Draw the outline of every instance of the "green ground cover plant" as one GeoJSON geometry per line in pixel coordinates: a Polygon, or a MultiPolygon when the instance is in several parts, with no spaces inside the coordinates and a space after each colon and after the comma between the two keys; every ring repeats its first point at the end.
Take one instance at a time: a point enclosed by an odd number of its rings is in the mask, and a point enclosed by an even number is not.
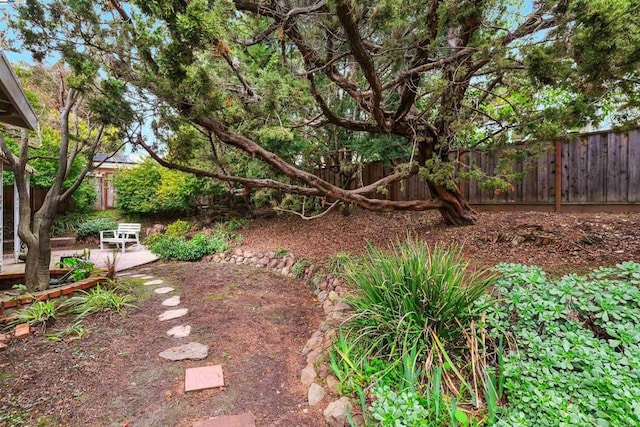
{"type": "Polygon", "coordinates": [[[203,233],[199,233],[189,240],[187,240],[183,237],[179,237],[166,235],[159,237],[151,247],[151,251],[163,259],[174,259],[182,261],[196,261],[208,254],[226,251],[228,247],[228,242],[221,237],[213,236],[209,236],[203,233]]]}
{"type": "Polygon", "coordinates": [[[504,356],[504,384],[508,405],[500,408],[499,426],[640,426],[640,264],[627,262],[612,268],[600,268],[585,276],[572,274],[556,279],[549,279],[541,268],[502,263],[498,268],[504,276],[495,284],[495,291],[501,302],[488,308],[486,320],[489,333],[494,337],[506,336],[513,346],[504,356]]]}
{"type": "Polygon", "coordinates": [[[241,239],[241,235],[234,232],[242,226],[243,222],[239,220],[232,220],[228,222],[218,223],[208,234],[203,232],[196,234],[192,239],[187,239],[186,234],[191,230],[191,224],[185,221],[178,220],[167,227],[166,233],[156,233],[146,238],[145,243],[150,247],[152,252],[156,254],[163,259],[173,259],[183,261],[196,261],[209,254],[223,252],[227,250],[231,244],[235,244],[241,239]]]}

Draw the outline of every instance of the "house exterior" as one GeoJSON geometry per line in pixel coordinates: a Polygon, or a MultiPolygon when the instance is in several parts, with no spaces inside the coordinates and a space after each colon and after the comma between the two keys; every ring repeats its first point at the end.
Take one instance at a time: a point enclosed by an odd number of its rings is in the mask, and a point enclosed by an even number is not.
{"type": "MultiPolygon", "coordinates": [[[[0,123],[4,123],[23,128],[32,130],[38,127],[37,117],[28,101],[20,83],[4,53],[0,50],[0,123]]],[[[18,221],[14,221],[14,257],[17,259],[20,247],[20,241],[17,232],[18,221]]],[[[3,189],[2,176],[2,171],[5,166],[8,166],[7,159],[0,155],[0,189],[3,189]]],[[[3,246],[3,234],[4,221],[2,211],[0,208],[0,253],[3,246]]],[[[18,218],[19,204],[17,195],[17,191],[14,191],[14,217],[18,218]]],[[[27,166],[27,174],[33,173],[33,169],[27,166]]],[[[2,197],[2,191],[0,191],[0,204],[4,204],[2,197]]],[[[0,271],[2,271],[2,256],[0,256],[0,271]]]]}
{"type": "Polygon", "coordinates": [[[91,178],[95,185],[98,196],[94,208],[97,210],[105,210],[115,208],[115,190],[111,179],[115,173],[119,170],[135,166],[137,163],[131,156],[125,155],[113,155],[102,153],[97,153],[93,159],[93,166],[96,168],[92,171],[91,178]]]}

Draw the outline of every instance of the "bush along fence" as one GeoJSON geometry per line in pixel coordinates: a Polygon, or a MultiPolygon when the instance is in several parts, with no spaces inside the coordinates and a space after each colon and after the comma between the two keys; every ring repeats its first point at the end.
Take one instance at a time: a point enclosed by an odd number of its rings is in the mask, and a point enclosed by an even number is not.
{"type": "MultiPolygon", "coordinates": [[[[640,129],[619,132],[607,131],[581,134],[569,141],[550,143],[547,150],[539,154],[526,153],[526,145],[511,147],[512,153],[511,168],[522,178],[510,182],[510,188],[505,191],[496,191],[475,180],[457,182],[461,191],[471,204],[491,208],[503,209],[507,206],[552,211],[640,211],[640,147],[640,129]]],[[[359,181],[365,186],[390,174],[392,170],[384,166],[382,162],[365,163],[359,172],[361,178],[355,179],[349,174],[345,175],[344,168],[335,162],[319,169],[317,175],[335,185],[351,188],[359,181]]],[[[416,175],[388,186],[384,195],[380,193],[379,197],[398,201],[431,198],[425,181],[416,175]]],[[[488,176],[500,175],[500,153],[493,151],[469,150],[449,153],[463,165],[475,165],[488,176]]]]}
{"type": "MultiPolygon", "coordinates": [[[[347,397],[339,397],[338,380],[331,372],[327,359],[327,352],[337,335],[337,328],[351,312],[351,307],[343,301],[348,289],[341,280],[330,275],[323,274],[316,266],[308,264],[305,260],[296,258],[290,254],[283,255],[276,252],[259,253],[238,248],[224,253],[205,256],[202,261],[249,265],[270,269],[289,277],[301,280],[312,290],[324,312],[325,319],[311,336],[301,351],[305,358],[307,364],[300,374],[300,380],[308,389],[308,406],[318,406],[332,399],[325,408],[323,414],[326,422],[331,426],[346,426],[347,413],[353,414],[358,405],[353,405],[347,397]]],[[[353,415],[355,422],[362,421],[361,416],[353,415]]]]}

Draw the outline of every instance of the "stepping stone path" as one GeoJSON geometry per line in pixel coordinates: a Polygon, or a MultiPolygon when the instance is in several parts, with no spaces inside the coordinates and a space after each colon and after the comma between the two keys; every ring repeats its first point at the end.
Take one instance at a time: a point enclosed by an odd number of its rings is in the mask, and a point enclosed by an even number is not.
{"type": "Polygon", "coordinates": [[[223,374],[221,365],[214,365],[212,366],[206,366],[186,369],[185,374],[185,392],[220,387],[224,386],[223,374]]]}
{"type": "Polygon", "coordinates": [[[162,304],[163,306],[167,306],[172,307],[176,306],[180,304],[180,296],[178,295],[174,296],[173,296],[163,301],[162,304]]]}
{"type": "Polygon", "coordinates": [[[212,418],[205,420],[198,421],[193,424],[193,427],[255,427],[255,420],[253,414],[248,413],[246,414],[220,417],[212,418]]]}
{"type": "Polygon", "coordinates": [[[189,360],[200,360],[207,357],[209,347],[205,345],[195,342],[191,342],[187,344],[167,349],[159,354],[162,358],[174,361],[191,359],[189,360]]]}
{"type": "Polygon", "coordinates": [[[187,314],[189,309],[185,308],[180,308],[182,309],[178,309],[168,310],[159,315],[158,318],[161,321],[165,321],[175,319],[183,316],[187,314]]]}
{"type": "MultiPolygon", "coordinates": [[[[185,369],[185,392],[222,387],[224,386],[224,379],[221,364],[185,369]]],[[[173,361],[188,360],[202,360],[208,356],[208,346],[195,342],[169,348],[158,355],[165,359],[173,361]]],[[[255,427],[255,420],[252,413],[212,418],[198,421],[192,426],[197,427],[255,427]]],[[[188,312],[188,308],[179,308],[165,311],[158,316],[158,321],[168,321],[185,316],[188,312]]],[[[167,335],[177,338],[183,338],[189,336],[191,331],[191,325],[181,325],[173,327],[167,331],[167,335]]],[[[120,275],[145,279],[144,286],[162,285],[164,281],[160,279],[156,279],[150,274],[133,274],[127,272],[120,275]]],[[[174,307],[180,305],[181,299],[179,295],[175,295],[162,301],[161,305],[167,307],[174,307]]],[[[155,294],[166,294],[176,290],[172,287],[166,286],[153,289],[155,294]]],[[[148,269],[138,271],[150,271],[148,269]]]]}
{"type": "Polygon", "coordinates": [[[176,326],[172,328],[168,331],[167,332],[168,335],[178,338],[186,337],[190,335],[191,327],[190,325],[179,325],[181,326],[176,326]]]}

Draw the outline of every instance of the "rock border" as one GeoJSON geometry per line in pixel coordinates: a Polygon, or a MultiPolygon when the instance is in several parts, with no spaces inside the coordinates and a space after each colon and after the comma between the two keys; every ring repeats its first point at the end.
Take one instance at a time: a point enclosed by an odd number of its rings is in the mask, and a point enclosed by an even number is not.
{"type": "MultiPolygon", "coordinates": [[[[310,406],[324,405],[323,414],[328,425],[338,427],[348,425],[344,412],[357,406],[351,404],[346,396],[340,396],[337,389],[338,379],[330,373],[330,369],[327,360],[327,351],[337,334],[337,326],[343,322],[351,312],[351,308],[344,300],[348,293],[348,288],[341,280],[329,274],[323,274],[319,268],[312,264],[308,264],[300,274],[296,276],[294,267],[299,263],[308,261],[302,258],[297,258],[292,254],[281,255],[276,252],[257,252],[236,248],[224,253],[209,255],[203,258],[203,262],[212,262],[254,266],[271,270],[288,277],[300,280],[313,291],[318,303],[324,311],[325,319],[307,341],[301,352],[306,357],[306,366],[301,370],[300,381],[314,397],[309,399],[310,406]],[[323,405],[324,396],[332,396],[335,400],[323,405]],[[324,389],[324,394],[320,392],[319,388],[324,389]],[[340,411],[335,410],[340,407],[340,411]]],[[[359,416],[355,415],[353,420],[358,420],[359,416]]]]}

